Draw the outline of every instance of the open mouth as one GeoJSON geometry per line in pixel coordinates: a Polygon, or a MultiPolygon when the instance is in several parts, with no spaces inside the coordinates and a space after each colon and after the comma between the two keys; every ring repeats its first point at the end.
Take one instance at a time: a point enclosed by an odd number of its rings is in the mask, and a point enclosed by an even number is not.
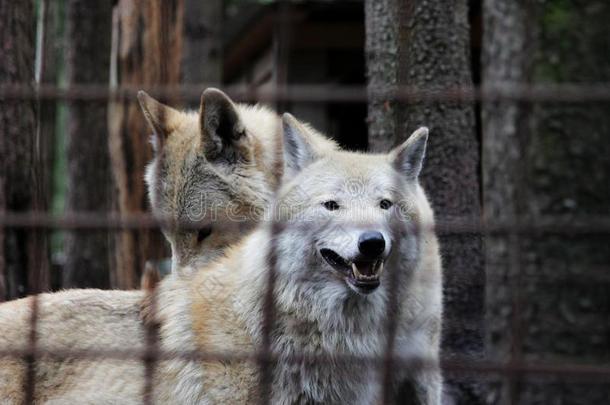
{"type": "Polygon", "coordinates": [[[324,248],[320,250],[320,254],[333,269],[341,274],[351,286],[361,293],[367,294],[375,290],[380,284],[380,277],[383,271],[384,259],[379,259],[372,261],[348,261],[332,250],[324,248]]]}

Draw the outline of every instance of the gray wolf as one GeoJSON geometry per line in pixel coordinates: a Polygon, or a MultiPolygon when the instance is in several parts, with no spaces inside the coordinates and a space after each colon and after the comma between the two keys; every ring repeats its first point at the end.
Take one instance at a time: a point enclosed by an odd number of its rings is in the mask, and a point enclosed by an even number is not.
{"type": "MultiPolygon", "coordinates": [[[[153,215],[171,222],[162,229],[172,249],[172,269],[179,269],[185,275],[190,274],[192,270],[221,255],[226,248],[237,241],[253,227],[269,204],[282,176],[281,120],[277,114],[264,106],[233,103],[228,96],[218,89],[210,88],[203,92],[199,111],[180,111],[158,102],[141,90],[138,97],[143,113],[153,132],[152,141],[155,156],[146,169],[146,178],[153,215]],[[201,224],[198,229],[186,226],[194,222],[201,224]]],[[[314,141],[325,147],[336,148],[336,144],[310,128],[314,141]]]]}

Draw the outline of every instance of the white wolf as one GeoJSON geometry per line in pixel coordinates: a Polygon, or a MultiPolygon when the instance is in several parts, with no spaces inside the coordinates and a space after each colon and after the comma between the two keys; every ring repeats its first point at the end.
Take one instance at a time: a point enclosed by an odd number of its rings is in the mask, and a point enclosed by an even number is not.
{"type": "MultiPolygon", "coordinates": [[[[395,391],[404,379],[411,379],[420,402],[426,404],[440,404],[442,380],[438,365],[442,309],[441,265],[436,237],[429,230],[433,223],[433,213],[418,180],[425,151],[428,131],[424,127],[417,131],[404,143],[385,156],[322,149],[312,142],[307,129],[291,116],[284,114],[285,174],[275,212],[282,229],[274,236],[277,276],[275,283],[277,306],[273,350],[286,357],[294,353],[314,354],[332,357],[337,353],[355,357],[382,358],[388,341],[387,318],[395,315],[397,328],[393,354],[406,359],[425,359],[424,367],[394,367],[389,386],[395,391]],[[392,292],[398,300],[396,310],[390,308],[392,292]]],[[[381,401],[378,370],[361,362],[343,365],[339,364],[300,364],[296,367],[280,366],[274,377],[274,399],[279,403],[377,403],[381,401]]],[[[235,271],[243,267],[240,284],[252,334],[260,322],[260,312],[252,312],[250,308],[260,308],[259,292],[265,288],[266,274],[270,271],[263,243],[272,239],[268,227],[247,240],[219,269],[235,271]]],[[[214,277],[210,274],[202,274],[202,278],[214,277]]]]}

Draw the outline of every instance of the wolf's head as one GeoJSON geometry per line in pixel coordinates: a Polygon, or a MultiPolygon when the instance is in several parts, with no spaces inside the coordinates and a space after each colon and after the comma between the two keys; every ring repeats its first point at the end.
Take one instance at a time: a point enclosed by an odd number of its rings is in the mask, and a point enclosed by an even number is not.
{"type": "Polygon", "coordinates": [[[398,266],[403,267],[416,267],[422,242],[416,229],[423,223],[429,224],[432,220],[432,212],[418,181],[426,146],[428,130],[420,127],[408,140],[388,153],[378,155],[323,149],[310,142],[309,130],[286,113],[283,118],[285,165],[285,179],[279,194],[276,211],[283,228],[278,240],[281,275],[288,278],[300,295],[313,293],[317,297],[342,296],[373,296],[378,291],[387,289],[388,279],[383,269],[398,266]]]}
{"type": "Polygon", "coordinates": [[[141,91],[137,96],[146,119],[153,131],[152,142],[156,155],[147,168],[146,177],[153,214],[168,221],[162,230],[172,245],[173,267],[188,270],[212,259],[241,237],[267,206],[272,192],[281,173],[281,148],[273,148],[262,144],[275,142],[279,121],[274,113],[262,107],[236,105],[220,90],[208,89],[202,94],[199,112],[182,112],[160,103],[141,91]],[[198,228],[180,226],[180,224],[197,223],[198,228]]]}

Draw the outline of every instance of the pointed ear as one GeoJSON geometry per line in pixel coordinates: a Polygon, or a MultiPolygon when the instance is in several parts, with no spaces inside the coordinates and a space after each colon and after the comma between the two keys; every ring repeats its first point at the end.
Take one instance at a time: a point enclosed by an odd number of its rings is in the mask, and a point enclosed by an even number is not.
{"type": "Polygon", "coordinates": [[[200,113],[200,127],[204,151],[206,158],[212,161],[220,159],[229,163],[234,163],[247,157],[247,151],[242,142],[246,136],[246,132],[242,123],[235,105],[232,101],[226,94],[219,90],[214,88],[208,88],[203,93],[201,98],[200,113]]]}
{"type": "Polygon", "coordinates": [[[405,142],[392,150],[389,155],[398,171],[405,174],[409,180],[416,180],[421,172],[423,160],[425,156],[426,147],[428,136],[428,128],[424,127],[421,127],[414,132],[405,142]]]}
{"type": "Polygon", "coordinates": [[[162,148],[167,138],[171,133],[172,129],[170,125],[173,116],[179,114],[178,111],[170,107],[159,102],[143,91],[139,91],[137,95],[139,103],[146,120],[153,131],[153,146],[156,152],[162,148]]]}
{"type": "Polygon", "coordinates": [[[320,154],[317,152],[314,144],[310,138],[308,128],[299,122],[295,117],[288,113],[284,113],[282,116],[283,142],[284,170],[285,173],[294,175],[318,158],[320,154]]]}

